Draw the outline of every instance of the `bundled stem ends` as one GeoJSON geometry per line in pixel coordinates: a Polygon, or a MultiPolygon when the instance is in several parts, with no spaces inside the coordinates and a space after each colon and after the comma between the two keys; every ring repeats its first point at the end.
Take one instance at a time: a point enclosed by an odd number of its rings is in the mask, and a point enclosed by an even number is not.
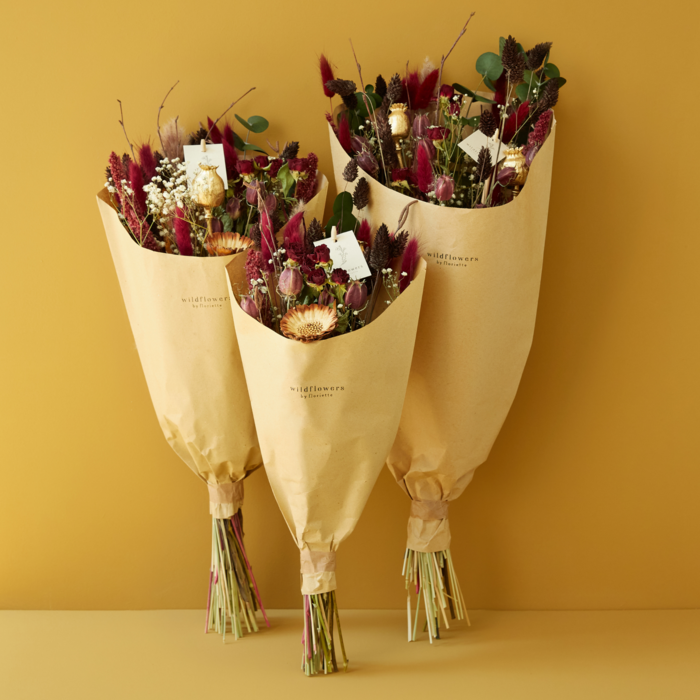
{"type": "Polygon", "coordinates": [[[422,595],[426,612],[426,627],[431,644],[434,639],[440,639],[440,618],[441,616],[445,627],[449,628],[448,611],[450,619],[465,620],[470,623],[449,548],[438,552],[420,552],[407,548],[404,557],[403,572],[407,593],[408,641],[416,641],[417,627],[422,595]],[[411,611],[411,593],[414,589],[417,597],[415,615],[411,611]]]}
{"type": "Polygon", "coordinates": [[[270,626],[246,552],[243,541],[242,513],[239,508],[233,517],[225,519],[212,518],[212,553],[205,633],[213,629],[225,639],[227,628],[227,615],[230,619],[231,629],[236,640],[242,637],[244,627],[249,632],[257,632],[256,611],[260,610],[268,627],[270,626]]]}
{"type": "Polygon", "coordinates": [[[308,595],[303,595],[304,607],[304,629],[302,635],[303,654],[301,667],[307,676],[333,673],[338,671],[334,638],[334,630],[336,622],[344,671],[347,671],[348,661],[345,651],[335,591],[308,595]]]}

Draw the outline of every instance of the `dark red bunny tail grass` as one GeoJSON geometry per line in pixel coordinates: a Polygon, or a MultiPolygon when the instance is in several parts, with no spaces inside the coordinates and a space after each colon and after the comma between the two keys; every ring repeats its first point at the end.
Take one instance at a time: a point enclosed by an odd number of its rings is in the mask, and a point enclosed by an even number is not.
{"type": "Polygon", "coordinates": [[[414,277],[419,257],[418,246],[418,242],[417,238],[413,237],[407,243],[402,260],[399,287],[401,293],[407,289],[414,277]]]}

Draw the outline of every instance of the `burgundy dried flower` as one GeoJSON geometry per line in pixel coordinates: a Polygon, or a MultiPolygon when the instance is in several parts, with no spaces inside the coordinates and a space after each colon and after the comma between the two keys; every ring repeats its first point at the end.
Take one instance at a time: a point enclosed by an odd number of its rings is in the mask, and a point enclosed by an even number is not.
{"type": "Polygon", "coordinates": [[[213,144],[221,144],[223,141],[223,137],[217,125],[208,117],[207,122],[209,133],[209,138],[213,144]]]}
{"type": "Polygon", "coordinates": [[[236,164],[236,169],[241,176],[246,175],[251,175],[254,171],[254,167],[252,161],[246,160],[238,160],[236,164]]]}
{"type": "Polygon", "coordinates": [[[349,122],[345,114],[342,114],[340,118],[338,130],[338,138],[341,145],[348,154],[352,154],[353,148],[352,150],[351,136],[349,122]]]}
{"type": "Polygon", "coordinates": [[[446,202],[450,200],[454,194],[455,184],[453,178],[447,175],[440,175],[437,179],[435,185],[435,195],[437,200],[441,202],[446,202]]]}
{"type": "Polygon", "coordinates": [[[151,148],[149,144],[143,144],[139,150],[139,162],[145,178],[146,182],[150,182],[157,175],[156,171],[157,163],[151,148]]]}
{"type": "Polygon", "coordinates": [[[552,120],[553,112],[549,109],[539,117],[532,132],[528,135],[528,141],[523,153],[526,159],[526,165],[530,166],[535,155],[546,139],[552,120]]]}
{"type": "Polygon", "coordinates": [[[268,156],[264,155],[260,155],[253,158],[254,163],[259,169],[263,169],[267,167],[269,163],[268,156]]]}
{"type": "Polygon", "coordinates": [[[258,196],[264,196],[264,186],[262,182],[256,179],[252,179],[246,186],[246,191],[245,195],[247,203],[253,206],[258,206],[258,196]]]}
{"type": "Polygon", "coordinates": [[[419,190],[426,195],[433,187],[433,173],[431,164],[426,149],[419,146],[417,156],[417,167],[416,171],[417,183],[419,190]]]}
{"type": "Polygon", "coordinates": [[[191,256],[193,252],[190,236],[190,227],[188,222],[184,220],[184,212],[178,207],[173,222],[176,242],[180,255],[191,256]]]}
{"type": "Polygon", "coordinates": [[[325,285],[327,279],[325,271],[321,268],[312,268],[306,275],[306,280],[309,285],[317,291],[320,291],[325,285]]]}
{"type": "Polygon", "coordinates": [[[330,250],[324,243],[315,247],[315,251],[313,255],[309,256],[311,261],[315,264],[320,265],[328,265],[332,262],[330,256],[330,250]]]}
{"type": "Polygon", "coordinates": [[[321,54],[319,61],[321,78],[324,94],[326,97],[331,98],[335,95],[335,91],[327,85],[328,83],[334,81],[334,74],[329,62],[324,54],[321,54]]]}
{"type": "Polygon", "coordinates": [[[300,211],[292,216],[287,223],[284,229],[284,244],[286,248],[295,243],[303,246],[303,235],[302,226],[304,219],[304,212],[300,211]]]}
{"type": "Polygon", "coordinates": [[[437,69],[430,72],[421,83],[416,95],[415,100],[410,107],[415,110],[428,108],[435,92],[439,75],[439,71],[437,69]]]}
{"type": "Polygon", "coordinates": [[[411,109],[417,109],[416,104],[416,99],[420,85],[420,79],[417,71],[412,71],[404,81],[402,82],[407,94],[408,102],[411,109]]]}
{"type": "Polygon", "coordinates": [[[245,267],[246,276],[249,286],[252,287],[252,282],[261,278],[263,278],[263,271],[267,270],[266,262],[263,258],[262,252],[249,248],[247,252],[245,267]]]}
{"type": "Polygon", "coordinates": [[[235,220],[239,218],[241,214],[241,200],[236,197],[232,197],[227,201],[225,208],[226,212],[231,218],[235,220]]]}
{"type": "Polygon", "coordinates": [[[276,178],[278,175],[280,169],[285,162],[280,158],[275,158],[271,159],[269,168],[268,173],[271,178],[276,178]]]}
{"type": "Polygon", "coordinates": [[[230,124],[227,122],[224,127],[223,136],[223,140],[224,144],[227,143],[231,146],[235,148],[235,133],[232,128],[230,124]]]}
{"type": "Polygon", "coordinates": [[[452,100],[455,93],[455,91],[453,87],[447,84],[443,84],[440,89],[439,96],[448,100],[452,100]]]}
{"type": "Polygon", "coordinates": [[[318,304],[326,306],[332,306],[335,299],[333,295],[328,289],[324,287],[321,293],[318,298],[318,304]]]}
{"type": "Polygon", "coordinates": [[[449,130],[445,127],[440,127],[434,126],[427,129],[427,136],[433,141],[442,141],[450,134],[449,130]]]}
{"type": "Polygon", "coordinates": [[[347,307],[352,310],[359,310],[363,308],[367,301],[367,288],[365,284],[358,280],[351,281],[344,298],[344,302],[347,307]]]}
{"type": "Polygon", "coordinates": [[[363,219],[360,223],[360,226],[356,235],[357,240],[368,248],[371,244],[371,231],[370,226],[368,221],[363,219]]]}
{"type": "Polygon", "coordinates": [[[350,279],[349,273],[345,270],[341,268],[333,269],[330,279],[331,283],[335,285],[339,285],[343,286],[347,284],[350,279]]]}
{"type": "Polygon", "coordinates": [[[417,150],[421,149],[425,150],[428,157],[430,161],[434,160],[436,156],[437,151],[433,141],[426,137],[419,140],[417,146],[417,150]]]}
{"type": "Polygon", "coordinates": [[[212,217],[211,222],[211,227],[212,233],[223,233],[223,227],[222,223],[220,219],[216,217],[212,217]]]}
{"type": "Polygon", "coordinates": [[[502,142],[506,144],[512,140],[518,130],[528,118],[530,114],[529,108],[530,104],[528,100],[520,105],[518,107],[507,119],[501,137],[502,142]]]}
{"type": "Polygon", "coordinates": [[[408,242],[402,259],[400,280],[399,285],[400,293],[404,292],[414,278],[418,260],[418,242],[416,238],[411,238],[408,242]]]}

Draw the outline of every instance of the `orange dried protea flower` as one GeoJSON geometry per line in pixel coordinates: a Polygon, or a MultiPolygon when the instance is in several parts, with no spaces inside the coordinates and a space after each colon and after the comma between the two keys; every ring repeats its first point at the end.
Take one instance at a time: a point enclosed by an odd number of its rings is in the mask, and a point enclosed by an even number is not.
{"type": "Polygon", "coordinates": [[[287,312],[280,322],[281,333],[286,337],[303,342],[311,342],[323,339],[331,334],[337,326],[337,315],[333,308],[317,304],[301,305],[293,308],[287,312]]]}
{"type": "Polygon", "coordinates": [[[229,255],[243,251],[249,248],[253,245],[253,241],[246,236],[230,232],[221,232],[208,236],[206,243],[206,247],[210,256],[222,256],[229,255]]]}

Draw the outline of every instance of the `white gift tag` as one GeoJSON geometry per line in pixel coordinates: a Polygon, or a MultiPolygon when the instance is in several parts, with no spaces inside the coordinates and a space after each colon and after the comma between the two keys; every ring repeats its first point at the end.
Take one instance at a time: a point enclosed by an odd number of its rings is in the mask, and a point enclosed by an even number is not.
{"type": "Polygon", "coordinates": [[[315,246],[326,245],[329,249],[331,259],[333,263],[333,270],[337,267],[346,270],[352,279],[356,280],[370,277],[371,273],[359,243],[353,231],[349,231],[338,234],[335,241],[331,238],[323,239],[314,243],[315,246]]]}
{"type": "Polygon", "coordinates": [[[222,179],[227,189],[228,183],[224,153],[223,144],[206,144],[206,151],[202,151],[201,145],[184,145],[184,154],[188,182],[191,183],[196,175],[201,171],[199,167],[200,163],[207,165],[216,165],[218,174],[222,179]]]}
{"type": "Polygon", "coordinates": [[[506,145],[501,143],[499,139],[487,137],[483,132],[477,130],[457,145],[473,160],[477,161],[482,147],[488,148],[491,155],[492,163],[495,163],[497,156],[499,163],[505,156],[506,145]],[[500,154],[499,151],[499,144],[500,146],[500,154]]]}

